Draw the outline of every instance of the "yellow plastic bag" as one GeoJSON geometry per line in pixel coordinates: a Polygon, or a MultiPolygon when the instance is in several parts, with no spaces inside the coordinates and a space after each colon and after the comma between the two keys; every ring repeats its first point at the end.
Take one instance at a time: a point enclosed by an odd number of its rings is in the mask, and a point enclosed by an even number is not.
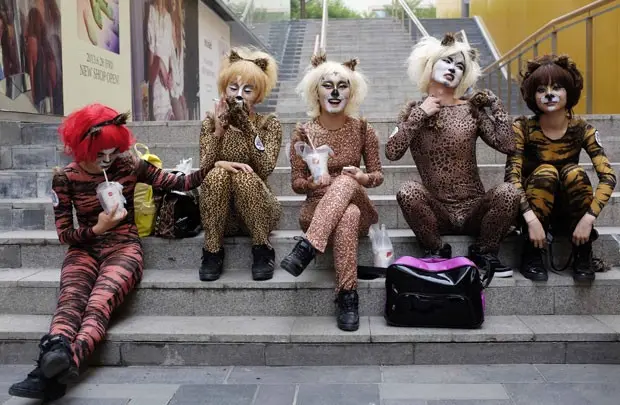
{"type": "MultiPolygon", "coordinates": [[[[154,230],[157,208],[154,198],[152,186],[142,183],[137,183],[134,192],[134,198],[135,222],[140,237],[145,237],[151,235],[154,230]]],[[[135,143],[134,149],[138,157],[150,163],[159,168],[163,166],[161,159],[157,156],[149,153],[149,149],[146,145],[139,143],[135,143]],[[139,148],[145,149],[143,153],[139,148]]]]}

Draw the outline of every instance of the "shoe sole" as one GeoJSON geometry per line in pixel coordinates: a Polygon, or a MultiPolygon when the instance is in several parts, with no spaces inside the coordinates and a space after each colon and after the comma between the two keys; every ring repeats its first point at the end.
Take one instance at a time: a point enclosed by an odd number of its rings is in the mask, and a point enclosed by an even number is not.
{"type": "Polygon", "coordinates": [[[359,323],[356,325],[350,326],[338,325],[338,328],[341,330],[349,332],[353,332],[358,330],[359,328],[359,323]]]}
{"type": "Polygon", "coordinates": [[[43,374],[46,378],[50,379],[55,377],[64,372],[69,370],[71,365],[70,360],[66,355],[49,352],[42,356],[40,368],[43,374]]]}
{"type": "Polygon", "coordinates": [[[8,391],[9,395],[11,396],[25,398],[34,399],[38,399],[42,400],[46,398],[43,392],[17,389],[13,387],[10,387],[8,391]]]}
{"type": "Polygon", "coordinates": [[[253,272],[252,276],[254,281],[264,281],[269,280],[273,278],[273,272],[269,273],[258,273],[254,274],[253,272]]]}
{"type": "Polygon", "coordinates": [[[296,274],[295,270],[287,267],[288,263],[286,263],[283,261],[282,263],[281,261],[280,267],[295,277],[297,277],[302,274],[302,272],[306,269],[303,269],[297,273],[296,274]]]}
{"type": "Polygon", "coordinates": [[[548,275],[540,276],[532,276],[521,273],[525,278],[530,280],[533,281],[548,281],[548,275]]]}
{"type": "Polygon", "coordinates": [[[501,278],[509,278],[513,276],[514,271],[512,270],[507,270],[509,271],[505,271],[497,272],[497,270],[494,274],[494,277],[501,278]]]}
{"type": "Polygon", "coordinates": [[[211,276],[205,276],[199,275],[199,279],[202,281],[214,281],[218,280],[221,276],[221,274],[216,276],[209,275],[211,276]]]}
{"type": "Polygon", "coordinates": [[[593,276],[576,276],[578,277],[573,276],[574,281],[580,283],[590,283],[594,281],[595,279],[595,275],[591,275],[593,276]]]}
{"type": "Polygon", "coordinates": [[[57,376],[57,382],[65,385],[72,384],[78,381],[79,379],[79,373],[77,369],[73,368],[69,368],[69,369],[62,373],[57,376]]]}

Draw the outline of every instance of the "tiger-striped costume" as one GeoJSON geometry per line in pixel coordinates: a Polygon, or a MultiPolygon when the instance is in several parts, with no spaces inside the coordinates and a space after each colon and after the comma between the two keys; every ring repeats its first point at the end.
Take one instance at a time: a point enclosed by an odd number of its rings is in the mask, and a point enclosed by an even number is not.
{"type": "Polygon", "coordinates": [[[610,198],[616,184],[616,177],[602,146],[597,130],[583,119],[576,117],[570,120],[566,133],[562,138],[555,140],[549,139],[543,134],[537,117],[521,117],[514,121],[513,128],[516,139],[516,152],[507,158],[505,180],[515,185],[521,194],[520,210],[523,214],[531,209],[545,227],[551,225],[567,232],[566,226],[570,226],[570,233],[586,212],[597,217],[610,198]],[[578,165],[581,149],[584,149],[591,159],[600,180],[595,193],[584,169],[578,165]]]}
{"type": "Polygon", "coordinates": [[[126,199],[127,215],[116,228],[102,235],[95,235],[92,229],[103,209],[96,195],[96,186],[104,181],[104,174],[92,174],[85,171],[79,164],[74,162],[62,169],[56,169],[53,181],[53,199],[57,233],[61,243],[70,245],[62,266],[58,304],[50,326],[50,335],[64,335],[72,344],[75,362],[78,367],[93,351],[96,345],[104,338],[109,320],[112,313],[141,279],[143,270],[143,251],[134,220],[134,190],[137,182],[150,184],[156,189],[168,191],[173,190],[185,191],[199,187],[207,170],[197,171],[187,176],[166,173],[145,161],[128,157],[117,158],[107,172],[108,179],[124,185],[123,194],[126,199]],[[72,207],[76,209],[79,228],[74,229],[72,207]]]}

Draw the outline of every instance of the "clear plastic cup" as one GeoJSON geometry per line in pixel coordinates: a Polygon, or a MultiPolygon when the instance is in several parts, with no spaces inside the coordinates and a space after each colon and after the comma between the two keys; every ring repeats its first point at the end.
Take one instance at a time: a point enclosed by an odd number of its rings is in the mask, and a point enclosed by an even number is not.
{"type": "Polygon", "coordinates": [[[123,186],[117,182],[103,182],[97,186],[96,193],[97,191],[97,196],[105,212],[108,214],[114,210],[114,207],[118,205],[114,219],[119,219],[122,215],[124,205],[126,201],[122,193],[123,186]]]}
{"type": "Polygon", "coordinates": [[[328,168],[329,150],[324,150],[322,151],[318,150],[308,154],[304,159],[309,168],[315,182],[317,182],[321,177],[325,175],[329,175],[328,168]]]}
{"type": "Polygon", "coordinates": [[[391,248],[390,249],[386,248],[387,249],[379,249],[374,252],[374,267],[386,268],[390,266],[394,259],[393,252],[391,248]]]}

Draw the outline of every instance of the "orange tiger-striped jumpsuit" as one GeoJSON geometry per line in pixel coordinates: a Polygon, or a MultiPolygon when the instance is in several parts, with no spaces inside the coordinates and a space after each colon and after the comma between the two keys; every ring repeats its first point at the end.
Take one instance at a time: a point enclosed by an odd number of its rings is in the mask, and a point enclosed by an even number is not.
{"type": "Polygon", "coordinates": [[[60,242],[69,245],[61,270],[60,291],[56,310],[50,326],[50,334],[65,336],[71,343],[77,367],[94,351],[96,345],[104,338],[109,320],[112,313],[141,279],[143,270],[143,251],[134,220],[134,189],[137,182],[153,185],[153,189],[186,191],[199,187],[207,171],[198,171],[186,176],[167,173],[145,161],[131,157],[119,157],[106,172],[110,181],[118,182],[123,185],[123,194],[126,200],[127,216],[112,230],[98,236],[93,233],[93,226],[98,222],[98,216],[103,210],[96,195],[96,186],[104,181],[104,175],[87,173],[79,164],[74,162],[54,172],[52,197],[57,231],[60,242]],[[79,228],[74,229],[72,207],[76,209],[79,228]]]}

